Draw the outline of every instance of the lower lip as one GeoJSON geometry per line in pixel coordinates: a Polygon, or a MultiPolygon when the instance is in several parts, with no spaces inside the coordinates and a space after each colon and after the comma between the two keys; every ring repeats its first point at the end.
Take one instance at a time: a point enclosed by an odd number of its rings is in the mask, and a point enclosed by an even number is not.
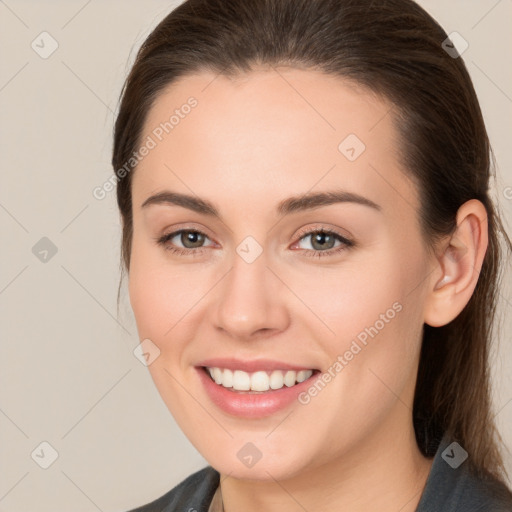
{"type": "Polygon", "coordinates": [[[285,408],[295,401],[300,393],[306,390],[317,377],[318,372],[314,372],[313,375],[304,381],[291,387],[284,386],[283,388],[266,392],[235,392],[215,383],[208,374],[204,367],[196,367],[197,371],[206,391],[210,398],[216,405],[229,414],[240,417],[251,418],[256,418],[269,416],[285,408]]]}

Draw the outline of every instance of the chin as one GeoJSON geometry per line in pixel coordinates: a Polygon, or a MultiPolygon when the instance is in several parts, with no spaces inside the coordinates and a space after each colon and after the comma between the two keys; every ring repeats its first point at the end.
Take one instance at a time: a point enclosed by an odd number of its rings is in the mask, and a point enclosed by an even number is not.
{"type": "Polygon", "coordinates": [[[219,461],[213,460],[209,464],[220,473],[239,480],[265,481],[284,480],[292,477],[301,472],[301,468],[299,468],[290,462],[286,461],[276,462],[265,462],[262,457],[253,467],[244,467],[238,460],[234,461],[232,459],[219,461]]]}
{"type": "Polygon", "coordinates": [[[255,440],[254,444],[249,441],[236,441],[231,439],[229,443],[218,443],[214,453],[211,442],[208,446],[198,446],[198,450],[212,467],[220,473],[237,479],[261,481],[284,480],[291,478],[305,470],[309,466],[306,454],[297,452],[297,447],[301,444],[291,443],[285,447],[282,442],[279,450],[269,442],[255,440]],[[257,449],[256,445],[261,447],[257,449]]]}

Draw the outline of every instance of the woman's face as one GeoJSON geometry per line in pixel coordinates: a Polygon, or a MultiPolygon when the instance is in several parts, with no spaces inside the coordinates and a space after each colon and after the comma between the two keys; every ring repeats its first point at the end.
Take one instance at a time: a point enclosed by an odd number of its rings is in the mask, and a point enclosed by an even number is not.
{"type": "Polygon", "coordinates": [[[146,149],[132,179],[133,234],[129,283],[130,298],[141,339],[149,355],[149,369],[161,396],[182,430],[208,462],[223,474],[250,479],[284,478],[336,461],[363,448],[369,450],[412,427],[412,403],[432,261],[428,259],[418,220],[419,199],[415,187],[405,176],[399,162],[397,134],[393,126],[389,104],[339,78],[311,71],[279,67],[275,70],[259,69],[234,80],[206,73],[185,77],[160,94],[148,115],[141,140],[146,149]],[[217,384],[203,367],[220,368],[212,371],[217,384]]]}

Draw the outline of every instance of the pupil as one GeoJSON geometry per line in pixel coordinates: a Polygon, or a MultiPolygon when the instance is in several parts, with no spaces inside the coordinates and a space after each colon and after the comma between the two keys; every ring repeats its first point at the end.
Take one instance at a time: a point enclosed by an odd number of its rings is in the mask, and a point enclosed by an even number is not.
{"type": "MultiPolygon", "coordinates": [[[[332,238],[332,235],[322,232],[315,234],[317,235],[313,237],[313,246],[318,242],[321,244],[325,244],[327,238],[332,238]]],[[[320,249],[325,249],[325,246],[320,245],[320,249]]]]}

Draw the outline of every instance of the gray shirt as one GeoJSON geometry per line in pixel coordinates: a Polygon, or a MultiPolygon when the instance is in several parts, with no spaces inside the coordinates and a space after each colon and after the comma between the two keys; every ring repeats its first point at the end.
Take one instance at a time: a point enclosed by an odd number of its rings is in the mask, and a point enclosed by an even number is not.
{"type": "MultiPolygon", "coordinates": [[[[435,454],[432,466],[417,508],[415,512],[512,512],[512,491],[495,479],[482,479],[469,472],[466,453],[461,446],[453,442],[445,433],[435,454]]],[[[218,492],[220,477],[219,473],[209,465],[190,476],[164,495],[152,502],[128,512],[212,512],[216,510],[222,511],[222,503],[218,492]]]]}

